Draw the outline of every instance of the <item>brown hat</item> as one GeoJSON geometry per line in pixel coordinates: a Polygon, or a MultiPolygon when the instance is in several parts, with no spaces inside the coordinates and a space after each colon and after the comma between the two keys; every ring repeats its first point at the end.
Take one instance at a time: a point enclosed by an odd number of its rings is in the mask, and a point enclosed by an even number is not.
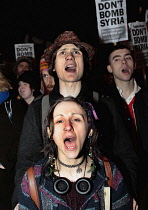
{"type": "Polygon", "coordinates": [[[65,44],[78,44],[84,47],[88,54],[89,58],[90,61],[92,59],[95,52],[93,47],[90,45],[84,42],[81,42],[76,34],[72,31],[65,31],[56,38],[53,44],[48,47],[44,52],[44,56],[47,63],[50,63],[50,58],[51,60],[52,53],[56,48],[61,46],[65,44]]]}

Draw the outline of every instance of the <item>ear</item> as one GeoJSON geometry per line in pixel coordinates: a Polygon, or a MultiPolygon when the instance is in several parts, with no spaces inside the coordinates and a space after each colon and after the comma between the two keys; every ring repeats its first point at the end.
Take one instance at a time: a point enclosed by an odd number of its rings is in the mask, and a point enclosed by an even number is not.
{"type": "Polygon", "coordinates": [[[108,72],[111,73],[112,73],[112,70],[111,65],[108,65],[107,68],[108,72]]]}
{"type": "Polygon", "coordinates": [[[48,138],[52,137],[51,136],[51,132],[49,127],[47,127],[47,130],[48,138]]]}
{"type": "Polygon", "coordinates": [[[89,137],[93,135],[93,129],[90,129],[89,133],[88,137],[89,135],[89,137]]]}
{"type": "Polygon", "coordinates": [[[54,72],[56,71],[55,68],[51,71],[55,71],[54,72]]]}

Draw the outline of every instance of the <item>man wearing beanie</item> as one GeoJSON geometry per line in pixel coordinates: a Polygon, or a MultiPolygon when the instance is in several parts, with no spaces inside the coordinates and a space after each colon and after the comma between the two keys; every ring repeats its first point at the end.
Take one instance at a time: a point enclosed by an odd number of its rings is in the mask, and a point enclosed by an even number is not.
{"type": "Polygon", "coordinates": [[[18,81],[18,91],[21,98],[25,100],[27,104],[31,104],[34,99],[40,95],[40,91],[39,93],[40,87],[40,81],[36,74],[34,73],[36,72],[30,71],[25,71],[24,73],[19,76],[18,81]]]}
{"type": "Polygon", "coordinates": [[[43,56],[40,60],[40,67],[41,83],[41,90],[42,90],[44,95],[47,95],[52,91],[55,84],[54,77],[50,75],[48,69],[48,65],[43,56]]]}

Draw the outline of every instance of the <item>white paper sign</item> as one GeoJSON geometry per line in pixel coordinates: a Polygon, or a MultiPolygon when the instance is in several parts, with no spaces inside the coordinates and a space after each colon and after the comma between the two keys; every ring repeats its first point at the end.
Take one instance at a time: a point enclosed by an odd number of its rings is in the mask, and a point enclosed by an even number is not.
{"type": "Polygon", "coordinates": [[[134,47],[136,58],[137,67],[140,68],[146,66],[148,66],[148,32],[146,24],[146,22],[137,22],[139,21],[132,23],[128,23],[131,34],[131,39],[134,46],[134,47]]]}
{"type": "Polygon", "coordinates": [[[98,28],[99,36],[103,44],[104,43],[112,43],[121,41],[128,40],[127,20],[126,5],[126,0],[95,0],[96,4],[96,12],[97,16],[98,28]]]}
{"type": "Polygon", "coordinates": [[[27,57],[31,57],[35,58],[34,48],[34,44],[32,43],[25,43],[21,44],[15,44],[15,55],[16,59],[19,57],[26,56],[27,57]]]}

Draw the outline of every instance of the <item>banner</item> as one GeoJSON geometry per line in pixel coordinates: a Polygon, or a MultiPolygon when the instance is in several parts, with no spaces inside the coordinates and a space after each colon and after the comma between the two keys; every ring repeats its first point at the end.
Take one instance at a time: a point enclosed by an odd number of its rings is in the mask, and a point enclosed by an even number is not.
{"type": "Polygon", "coordinates": [[[96,10],[98,26],[99,37],[100,37],[102,43],[112,43],[121,41],[128,40],[127,20],[126,7],[126,0],[95,0],[96,4],[96,10]]]}
{"type": "Polygon", "coordinates": [[[136,59],[137,67],[140,68],[146,66],[148,66],[148,32],[146,24],[146,22],[137,22],[139,21],[132,23],[127,24],[129,25],[129,27],[131,35],[131,39],[134,46],[134,48],[136,59]]]}
{"type": "Polygon", "coordinates": [[[15,55],[16,59],[19,57],[26,56],[27,57],[31,57],[35,58],[34,48],[34,44],[32,43],[26,43],[22,44],[15,44],[15,55]]]}

